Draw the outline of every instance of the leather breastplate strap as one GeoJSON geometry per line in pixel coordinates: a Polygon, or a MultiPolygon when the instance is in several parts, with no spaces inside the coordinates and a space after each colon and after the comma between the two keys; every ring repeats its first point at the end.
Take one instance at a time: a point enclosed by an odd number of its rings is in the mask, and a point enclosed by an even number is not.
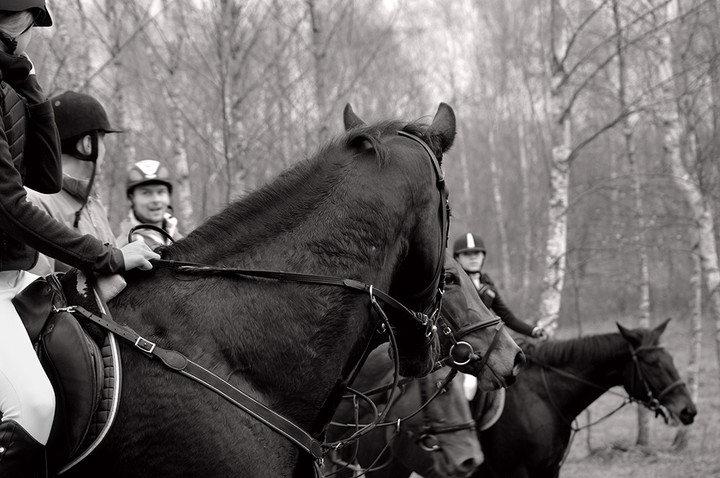
{"type": "Polygon", "coordinates": [[[272,410],[205,368],[195,363],[177,351],[165,349],[142,337],[130,328],[119,324],[107,316],[99,316],[90,312],[81,306],[71,306],[62,309],[91,321],[118,336],[144,353],[150,358],[156,357],[170,369],[196,381],[224,398],[286,438],[318,460],[323,458],[323,446],[321,442],[315,439],[300,427],[272,410]]]}

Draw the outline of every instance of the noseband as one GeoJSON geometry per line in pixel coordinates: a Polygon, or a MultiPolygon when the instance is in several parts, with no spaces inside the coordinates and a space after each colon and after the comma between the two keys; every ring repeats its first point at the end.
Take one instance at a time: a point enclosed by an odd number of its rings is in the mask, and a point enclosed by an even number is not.
{"type": "Polygon", "coordinates": [[[444,335],[448,336],[452,343],[448,357],[442,360],[444,364],[451,362],[456,366],[462,366],[476,360],[480,360],[479,371],[487,364],[491,353],[497,345],[502,330],[504,326],[504,322],[498,317],[475,324],[471,324],[464,327],[460,327],[455,319],[449,315],[441,312],[440,316],[441,330],[444,335]],[[491,327],[495,327],[496,331],[490,344],[485,354],[475,352],[471,344],[461,339],[476,331],[491,327]]]}

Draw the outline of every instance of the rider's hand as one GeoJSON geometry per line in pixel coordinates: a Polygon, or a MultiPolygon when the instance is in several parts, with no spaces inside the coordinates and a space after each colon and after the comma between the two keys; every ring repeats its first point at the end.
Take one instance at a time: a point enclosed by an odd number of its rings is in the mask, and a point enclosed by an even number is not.
{"type": "Polygon", "coordinates": [[[533,338],[537,338],[541,340],[547,340],[548,336],[544,328],[539,326],[536,326],[532,331],[532,336],[533,338]]]}
{"type": "Polygon", "coordinates": [[[123,255],[125,270],[130,270],[136,268],[143,270],[148,270],[152,269],[152,265],[149,261],[152,259],[160,259],[160,255],[151,250],[145,243],[143,240],[137,240],[127,244],[120,249],[123,255]]]}

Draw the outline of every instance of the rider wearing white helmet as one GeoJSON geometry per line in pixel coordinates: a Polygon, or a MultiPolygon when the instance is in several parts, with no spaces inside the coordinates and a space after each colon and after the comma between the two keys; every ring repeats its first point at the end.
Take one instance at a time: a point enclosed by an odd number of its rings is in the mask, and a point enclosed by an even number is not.
{"type": "Polygon", "coordinates": [[[153,249],[159,246],[168,245],[173,241],[182,237],[178,230],[176,218],[172,215],[170,202],[173,186],[170,171],[161,161],[147,159],[133,164],[128,171],[126,189],[131,208],[127,217],[120,225],[120,233],[117,239],[118,244],[127,243],[129,231],[137,226],[133,233],[133,240],[142,239],[153,249]],[[139,225],[149,225],[154,227],[148,228],[139,225]],[[160,230],[165,231],[164,235],[160,230]]]}
{"type": "Polygon", "coordinates": [[[466,233],[456,239],[453,248],[453,254],[455,258],[472,280],[484,304],[502,319],[509,328],[521,334],[537,338],[547,338],[545,330],[541,327],[531,325],[517,318],[508,307],[501,298],[495,285],[488,275],[481,270],[485,260],[487,251],[482,238],[476,234],[466,233]]]}

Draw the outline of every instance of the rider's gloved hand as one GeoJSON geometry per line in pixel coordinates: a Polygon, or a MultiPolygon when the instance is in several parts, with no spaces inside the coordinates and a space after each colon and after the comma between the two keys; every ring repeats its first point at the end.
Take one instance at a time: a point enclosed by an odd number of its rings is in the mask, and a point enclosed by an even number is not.
{"type": "Polygon", "coordinates": [[[533,338],[537,338],[541,340],[546,340],[549,338],[547,333],[543,327],[537,326],[532,330],[532,336],[533,338]]]}
{"type": "Polygon", "coordinates": [[[136,268],[143,270],[148,270],[152,269],[152,265],[149,261],[153,259],[160,259],[160,255],[151,250],[145,243],[143,240],[137,240],[127,244],[120,249],[123,255],[125,270],[130,270],[136,268]]]}

